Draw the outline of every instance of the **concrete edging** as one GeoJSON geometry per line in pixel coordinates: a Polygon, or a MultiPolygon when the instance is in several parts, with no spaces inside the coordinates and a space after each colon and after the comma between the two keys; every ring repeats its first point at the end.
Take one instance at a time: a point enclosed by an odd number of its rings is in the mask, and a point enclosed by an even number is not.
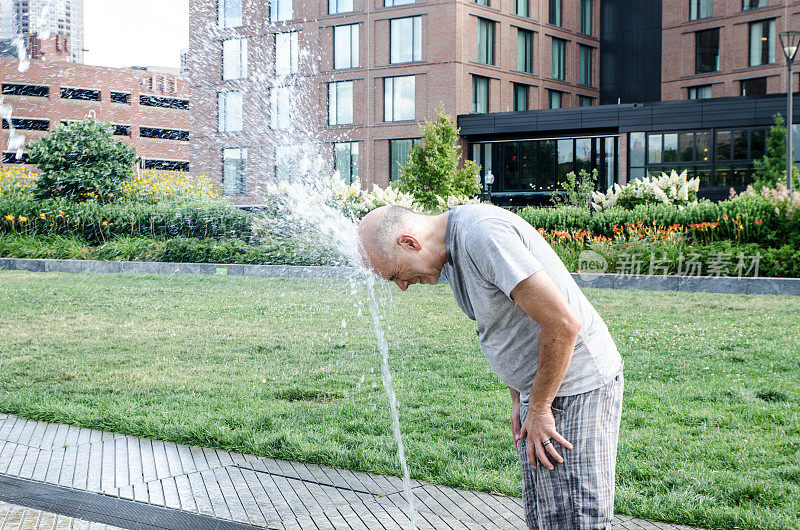
{"type": "MultiPolygon", "coordinates": [[[[0,258],[0,270],[19,270],[35,272],[182,274],[215,275],[219,273],[229,275],[280,278],[351,278],[354,271],[349,267],[268,265],[222,264],[117,261],[0,258]]],[[[800,278],[750,278],[699,276],[686,276],[630,275],[603,273],[571,273],[580,288],[625,289],[635,289],[657,291],[700,292],[736,294],[767,294],[800,296],[800,278]]]]}

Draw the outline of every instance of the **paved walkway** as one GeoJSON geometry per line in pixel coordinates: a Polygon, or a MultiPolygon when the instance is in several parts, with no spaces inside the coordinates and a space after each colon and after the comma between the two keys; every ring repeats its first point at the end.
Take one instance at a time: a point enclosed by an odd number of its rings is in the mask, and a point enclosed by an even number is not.
{"type": "MultiPolygon", "coordinates": [[[[101,523],[90,528],[154,528],[230,529],[257,528],[312,530],[397,530],[411,528],[399,478],[227,452],[146,439],[59,424],[25,420],[12,415],[0,414],[0,502],[0,528],[88,528],[86,521],[101,523]]],[[[412,481],[420,529],[447,530],[525,529],[520,499],[449,488],[423,482],[412,481]]],[[[614,529],[677,529],[687,528],[619,516],[615,520],[614,529]]]]}

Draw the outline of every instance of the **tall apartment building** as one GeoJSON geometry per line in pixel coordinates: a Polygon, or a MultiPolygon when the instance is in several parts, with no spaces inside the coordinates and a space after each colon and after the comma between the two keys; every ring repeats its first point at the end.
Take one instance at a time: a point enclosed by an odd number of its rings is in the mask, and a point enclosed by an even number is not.
{"type": "Polygon", "coordinates": [[[385,186],[394,178],[419,134],[418,122],[434,116],[439,105],[450,115],[596,105],[599,98],[599,0],[318,0],[304,3],[297,0],[190,0],[190,68],[192,88],[192,160],[221,183],[232,201],[241,204],[259,204],[260,182],[283,178],[291,166],[291,154],[272,147],[279,130],[287,127],[285,106],[303,104],[316,138],[325,145],[323,150],[344,179],[385,186]],[[282,85],[298,83],[302,78],[305,88],[296,103],[282,85]]]}
{"type": "Polygon", "coordinates": [[[2,30],[2,37],[9,38],[20,35],[26,43],[30,34],[41,34],[49,32],[54,34],[69,35],[71,44],[70,61],[83,64],[84,58],[84,31],[83,0],[0,0],[0,26],[2,30]]]}

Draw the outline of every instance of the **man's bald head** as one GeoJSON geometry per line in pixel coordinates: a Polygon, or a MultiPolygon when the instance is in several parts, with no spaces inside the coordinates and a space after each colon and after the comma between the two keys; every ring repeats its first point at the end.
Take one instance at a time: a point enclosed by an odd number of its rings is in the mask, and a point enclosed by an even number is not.
{"type": "Polygon", "coordinates": [[[392,205],[386,205],[378,208],[368,213],[359,224],[359,236],[365,256],[370,264],[377,265],[376,260],[383,260],[390,259],[399,253],[398,239],[403,232],[411,228],[413,217],[417,215],[411,209],[392,205]]]}

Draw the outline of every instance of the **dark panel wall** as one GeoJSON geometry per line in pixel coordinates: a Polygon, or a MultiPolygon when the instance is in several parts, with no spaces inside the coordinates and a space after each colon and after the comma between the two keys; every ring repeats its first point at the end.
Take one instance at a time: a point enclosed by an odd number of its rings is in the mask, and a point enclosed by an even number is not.
{"type": "Polygon", "coordinates": [[[660,101],[661,97],[662,15],[662,0],[602,0],[601,5],[600,86],[600,104],[614,104],[620,99],[622,103],[631,103],[660,101]]]}

